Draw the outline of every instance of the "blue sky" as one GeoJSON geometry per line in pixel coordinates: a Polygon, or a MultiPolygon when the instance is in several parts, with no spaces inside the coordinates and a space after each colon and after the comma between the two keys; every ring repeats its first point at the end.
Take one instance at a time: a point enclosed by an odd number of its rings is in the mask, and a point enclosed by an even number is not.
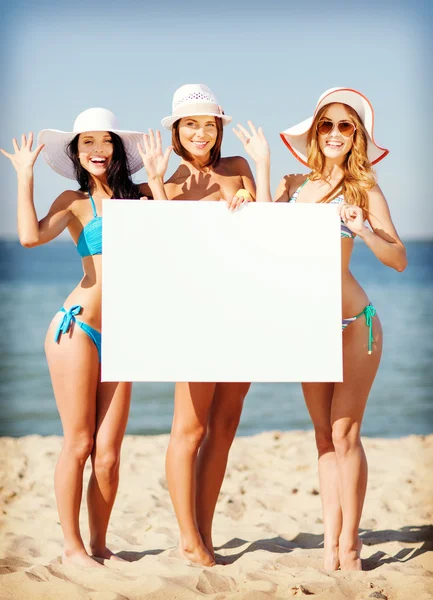
{"type": "MultiPolygon", "coordinates": [[[[272,190],[286,173],[305,171],[280,141],[279,132],[311,115],[318,97],[327,87],[344,86],[360,89],[372,102],[376,112],[375,138],[379,145],[390,149],[390,154],[377,168],[378,176],[399,233],[405,239],[433,239],[433,205],[427,183],[430,168],[431,116],[433,11],[428,2],[370,2],[294,2],[290,0],[198,2],[194,0],[147,2],[74,1],[70,3],[48,0],[18,0],[3,7],[0,48],[2,60],[0,105],[2,117],[0,146],[11,149],[11,138],[25,131],[47,128],[71,130],[75,117],[86,108],[103,105],[117,114],[122,128],[138,130],[160,127],[160,119],[170,113],[173,91],[182,84],[200,82],[209,85],[235,124],[250,119],[263,126],[272,150],[272,190]]],[[[57,194],[74,184],[53,173],[40,157],[35,168],[35,198],[39,218],[44,215],[57,194]]],[[[16,237],[16,179],[13,167],[0,155],[0,177],[4,207],[0,230],[0,237],[16,237]]],[[[225,128],[223,155],[243,154],[243,149],[229,126],[225,128]]],[[[170,163],[170,173],[178,160],[175,156],[170,163]]],[[[171,141],[168,132],[163,133],[164,142],[171,141]]],[[[135,179],[146,180],[142,170],[135,179]]]]}

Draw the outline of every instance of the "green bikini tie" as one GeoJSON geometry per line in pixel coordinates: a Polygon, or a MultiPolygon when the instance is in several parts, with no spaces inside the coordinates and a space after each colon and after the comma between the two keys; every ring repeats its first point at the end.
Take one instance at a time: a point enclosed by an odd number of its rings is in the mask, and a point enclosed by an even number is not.
{"type": "Polygon", "coordinates": [[[372,355],[372,344],[374,340],[373,333],[372,328],[373,330],[373,318],[376,314],[376,309],[370,304],[365,307],[363,311],[354,317],[357,318],[364,314],[365,316],[366,324],[369,329],[368,350],[368,354],[372,355]]]}

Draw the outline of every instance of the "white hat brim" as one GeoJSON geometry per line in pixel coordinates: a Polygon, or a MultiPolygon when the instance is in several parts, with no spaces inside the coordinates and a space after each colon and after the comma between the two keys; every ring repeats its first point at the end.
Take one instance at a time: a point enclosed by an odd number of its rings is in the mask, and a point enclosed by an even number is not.
{"type": "Polygon", "coordinates": [[[373,134],[374,122],[374,111],[372,106],[368,99],[362,94],[356,90],[348,88],[336,88],[324,93],[316,107],[313,117],[306,119],[300,123],[281,132],[280,136],[285,144],[299,162],[308,167],[308,134],[317,113],[323,106],[333,103],[343,103],[353,108],[357,113],[364,125],[367,135],[367,155],[369,160],[372,165],[376,164],[388,154],[389,150],[382,148],[375,143],[373,134]]]}
{"type": "MultiPolygon", "coordinates": [[[[38,135],[38,144],[44,144],[42,154],[47,164],[57,173],[69,179],[76,180],[76,175],[74,166],[67,153],[67,145],[79,134],[75,132],[67,132],[59,130],[49,129],[44,129],[38,135]]],[[[142,142],[143,133],[139,132],[118,130],[110,130],[110,132],[117,134],[121,139],[123,143],[127,157],[129,169],[132,174],[138,171],[143,167],[143,163],[137,148],[137,144],[142,142]]],[[[97,128],[92,131],[97,131],[97,128]]]]}
{"type": "Polygon", "coordinates": [[[221,119],[224,126],[228,124],[232,121],[232,117],[227,115],[223,115],[215,113],[209,112],[194,112],[189,115],[185,115],[177,116],[172,115],[164,118],[161,121],[162,126],[167,129],[171,130],[174,123],[175,122],[183,118],[197,116],[213,116],[221,119]]]}

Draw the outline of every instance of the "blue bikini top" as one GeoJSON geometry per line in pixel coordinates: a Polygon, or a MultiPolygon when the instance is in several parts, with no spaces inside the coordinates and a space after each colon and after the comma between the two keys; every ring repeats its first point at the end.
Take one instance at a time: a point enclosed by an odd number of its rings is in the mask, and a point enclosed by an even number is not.
{"type": "Polygon", "coordinates": [[[84,226],[80,234],[77,244],[77,250],[82,258],[95,255],[102,254],[102,217],[97,215],[95,203],[89,191],[89,198],[91,202],[93,213],[93,219],[84,226]]]}

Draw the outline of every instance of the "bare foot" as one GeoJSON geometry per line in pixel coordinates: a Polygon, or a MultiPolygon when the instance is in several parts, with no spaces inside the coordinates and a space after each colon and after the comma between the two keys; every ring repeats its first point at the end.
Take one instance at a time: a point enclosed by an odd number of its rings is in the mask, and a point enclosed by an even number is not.
{"type": "Polygon", "coordinates": [[[101,564],[88,555],[84,549],[72,551],[64,550],[62,556],[62,564],[68,564],[78,566],[94,568],[105,568],[101,564]]]}
{"type": "Polygon", "coordinates": [[[181,540],[179,547],[179,550],[182,557],[190,561],[194,565],[208,566],[209,567],[213,566],[216,564],[215,560],[201,541],[194,545],[192,544],[187,544],[181,540]]]}
{"type": "Polygon", "coordinates": [[[202,539],[203,543],[207,550],[214,560],[216,560],[215,557],[215,553],[211,535],[206,536],[206,535],[201,534],[202,539]]]}
{"type": "Polygon", "coordinates": [[[340,560],[340,566],[341,570],[350,571],[362,571],[362,564],[360,556],[361,551],[362,547],[362,541],[358,536],[358,540],[356,548],[350,547],[345,547],[340,544],[339,556],[340,560]]]}
{"type": "Polygon", "coordinates": [[[129,562],[124,559],[118,556],[105,546],[101,547],[91,546],[92,556],[106,560],[122,562],[129,562]]]}
{"type": "Polygon", "coordinates": [[[340,565],[339,554],[339,548],[337,543],[327,544],[325,541],[324,554],[324,569],[327,571],[334,571],[338,570],[340,565]]]}
{"type": "Polygon", "coordinates": [[[323,562],[324,570],[329,571],[336,571],[340,568],[339,551],[338,546],[330,549],[325,549],[323,562]]]}

